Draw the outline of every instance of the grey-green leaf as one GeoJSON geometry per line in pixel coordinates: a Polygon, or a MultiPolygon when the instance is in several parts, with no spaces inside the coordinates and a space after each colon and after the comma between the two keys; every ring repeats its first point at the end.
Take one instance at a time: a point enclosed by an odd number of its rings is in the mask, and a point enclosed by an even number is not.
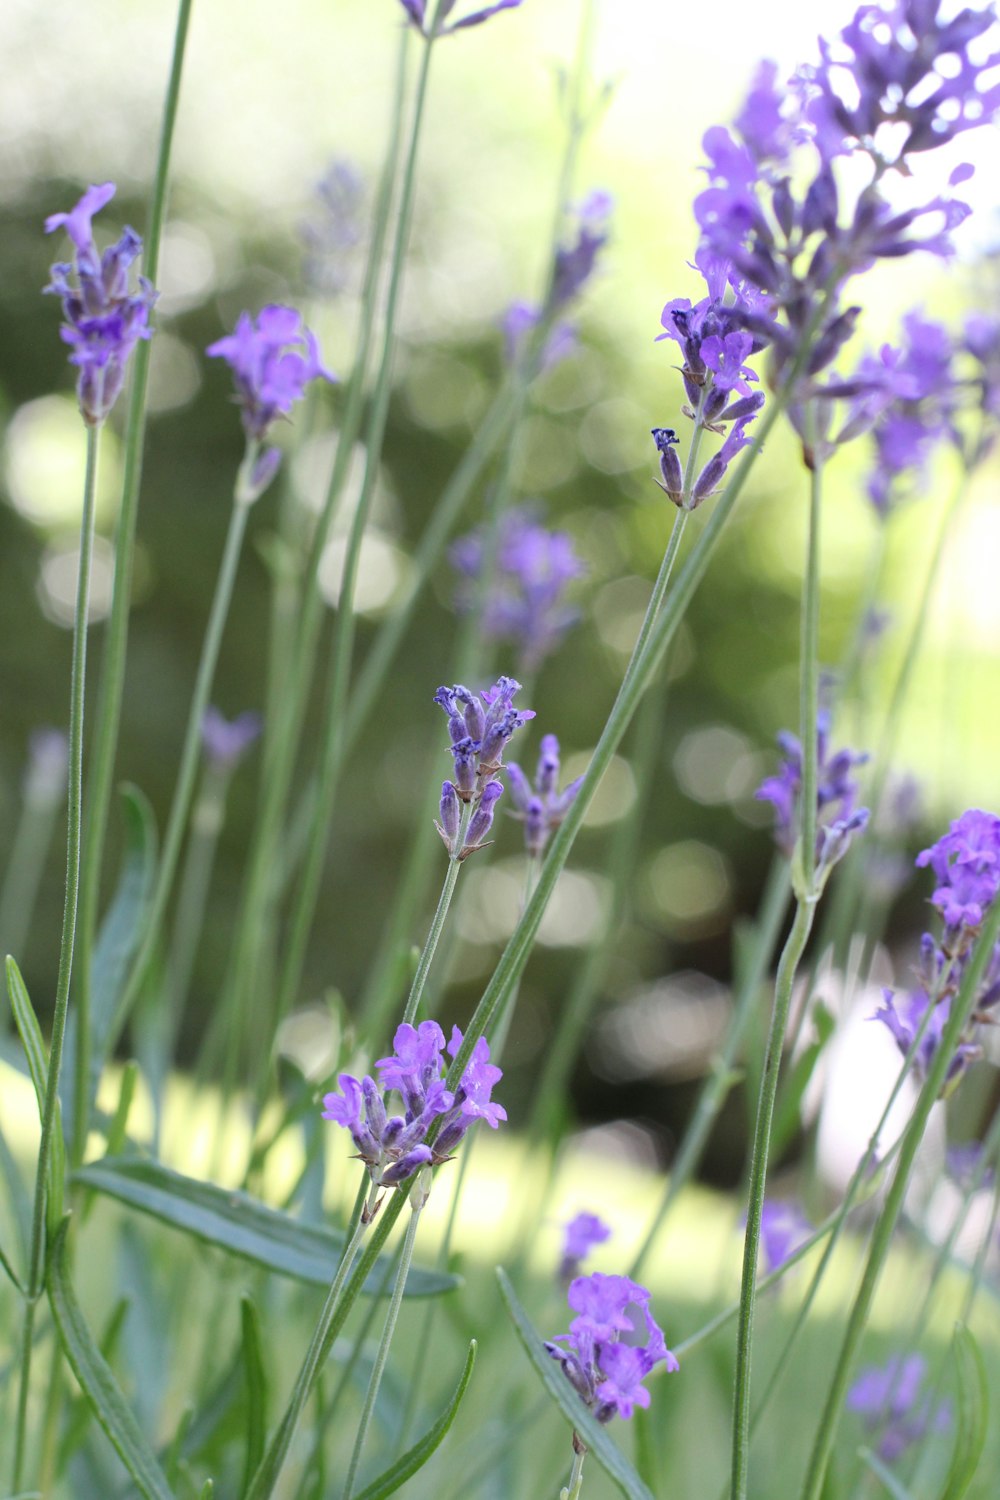
{"type": "Polygon", "coordinates": [[[268,1383],[266,1365],[263,1355],[259,1316],[251,1298],[245,1294],[241,1300],[241,1318],[243,1369],[247,1392],[247,1413],[244,1473],[240,1494],[245,1494],[263,1455],[266,1440],[268,1383]]]}
{"type": "MultiPolygon", "coordinates": [[[[227,1190],[183,1175],[147,1158],[105,1158],[75,1172],[73,1181],[107,1195],[203,1241],[283,1275],[314,1285],[329,1286],[345,1243],[343,1234],[328,1228],[310,1225],[272,1208],[238,1190],[227,1190]]],[[[462,1283],[453,1275],[414,1267],[410,1270],[405,1291],[407,1297],[435,1296],[450,1291],[462,1283]]],[[[380,1293],[385,1262],[379,1261],[366,1281],[364,1291],[372,1296],[380,1293]]]]}
{"type": "Polygon", "coordinates": [[[979,1464],[987,1438],[989,1410],[989,1385],[984,1361],[974,1336],[964,1324],[956,1323],[953,1341],[953,1350],[958,1376],[958,1416],[954,1453],[941,1500],[961,1500],[968,1490],[979,1464]]]}
{"type": "Polygon", "coordinates": [[[627,1500],[654,1500],[653,1494],[609,1436],[607,1430],[597,1422],[563,1373],[561,1367],[546,1352],[542,1341],[527,1316],[504,1270],[498,1266],[497,1275],[502,1295],[516,1332],[531,1362],[553,1400],[569,1424],[578,1434],[592,1456],[605,1470],[627,1500]]]}
{"type": "Polygon", "coordinates": [[[47,1288],[54,1321],[71,1367],[98,1421],[111,1441],[142,1495],[148,1500],[173,1500],[172,1492],[151,1448],[121,1392],[111,1368],[101,1353],[83,1317],[67,1274],[66,1258],[67,1216],[57,1233],[48,1261],[47,1288]]]}
{"type": "MultiPolygon", "coordinates": [[[[44,1118],[49,1061],[42,1035],[24,980],[13,957],[8,956],[6,962],[7,987],[15,1023],[23,1045],[37,1101],[40,1119],[44,1118]]],[[[59,1098],[55,1102],[55,1115],[52,1133],[48,1173],[46,1214],[49,1227],[54,1230],[62,1216],[63,1193],[65,1177],[65,1152],[59,1098]]]]}
{"type": "Polygon", "coordinates": [[[472,1375],[477,1349],[476,1340],[471,1340],[465,1365],[458,1385],[446,1409],[425,1435],[358,1496],[356,1500],[384,1500],[395,1492],[426,1463],[440,1444],[452,1425],[472,1375]]]}

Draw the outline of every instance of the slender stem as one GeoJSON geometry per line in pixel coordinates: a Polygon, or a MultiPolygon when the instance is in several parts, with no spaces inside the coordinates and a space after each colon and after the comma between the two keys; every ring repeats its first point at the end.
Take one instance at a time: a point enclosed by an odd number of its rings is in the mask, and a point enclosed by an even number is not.
{"type": "MultiPolygon", "coordinates": [[[[73,1161],[79,1165],[85,1144],[91,1041],[90,1005],[92,960],[100,892],[100,877],[119,730],[125,673],[135,534],[142,470],[146,417],[146,397],[151,349],[149,341],[140,341],[134,351],[126,428],[122,502],[117,526],[113,592],[102,669],[88,798],[89,808],[80,888],[80,961],[78,966],[73,1137],[73,1161]]],[[[155,285],[165,216],[170,162],[192,0],[180,0],[143,252],[143,272],[155,285]]]]}
{"type": "Polygon", "coordinates": [[[817,736],[819,675],[820,559],[822,474],[821,459],[817,454],[812,460],[810,471],[810,505],[806,567],[804,580],[801,621],[800,682],[800,735],[802,748],[801,827],[800,857],[804,892],[809,896],[814,895],[817,821],[818,750],[817,736]]]}
{"type": "MultiPolygon", "coordinates": [[[[417,1017],[426,981],[451,903],[463,861],[457,852],[450,857],[438,904],[416,969],[402,1017],[403,1023],[413,1024],[417,1017]]],[[[456,843],[457,851],[462,849],[471,818],[471,803],[464,808],[456,843]]]]}
{"type": "Polygon", "coordinates": [[[734,1064],[774,951],[787,908],[789,887],[787,859],[776,855],[769,872],[753,942],[753,948],[738,987],[725,1045],[705,1081],[660,1203],[628,1274],[638,1281],[644,1263],[651,1252],[669,1211],[697,1165],[712,1125],[736,1078],[734,1064]]]}
{"type": "Polygon", "coordinates": [[[148,974],[169,900],[190,811],[201,753],[201,729],[215,675],[222,640],[234,587],[250,506],[243,497],[243,484],[252,472],[258,446],[251,441],[240,468],[223,554],[202,648],[187,723],[178,772],[152,899],[145,923],[143,939],[119,1006],[117,1025],[121,1025],[133,1005],[148,974]]]}
{"type": "Polygon", "coordinates": [[[390,1303],[374,1363],[342,1493],[342,1500],[349,1500],[352,1494],[363,1449],[395,1329],[410,1266],[421,1207],[412,1209],[403,1244],[390,1303]]]}
{"type": "Polygon", "coordinates": [[[562,1490],[560,1494],[560,1500],[579,1500],[582,1491],[583,1473],[583,1465],[587,1450],[574,1432],[574,1460],[568,1484],[562,1490]]]}
{"type": "Polygon", "coordinates": [[[961,1035],[974,1008],[982,981],[1000,932],[1000,901],[995,901],[985,919],[975,947],[964,972],[958,995],[952,1000],[947,1019],[903,1140],[899,1161],[874,1230],[862,1280],[850,1312],[847,1327],[817,1432],[802,1493],[802,1500],[819,1500],[824,1487],[825,1478],[856,1353],[867,1323],[875,1291],[887,1257],[915,1159],[931,1111],[940,1096],[961,1035]]]}
{"type": "Polygon", "coordinates": [[[100,427],[88,426],[85,474],[72,654],[69,734],[66,879],[63,917],[49,1059],[36,1172],[29,1257],[12,1475],[13,1492],[19,1490],[25,1451],[27,1407],[33,1339],[34,1311],[41,1289],[44,1257],[47,1187],[73,963],[79,888],[81,850],[84,713],[87,637],[100,427]]]}

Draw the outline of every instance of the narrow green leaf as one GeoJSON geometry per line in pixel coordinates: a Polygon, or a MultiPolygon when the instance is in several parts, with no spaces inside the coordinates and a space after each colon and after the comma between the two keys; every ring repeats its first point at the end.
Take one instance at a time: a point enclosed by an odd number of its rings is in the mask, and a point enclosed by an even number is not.
{"type": "MultiPolygon", "coordinates": [[[[16,961],[8,955],[6,962],[7,988],[15,1023],[23,1045],[36,1096],[40,1120],[44,1116],[48,1074],[48,1056],[35,1012],[16,961]]],[[[65,1150],[60,1109],[57,1099],[48,1170],[46,1216],[50,1232],[54,1232],[62,1216],[65,1175],[65,1150]]]]}
{"type": "Polygon", "coordinates": [[[0,1268],[2,1268],[17,1290],[23,1293],[24,1289],[18,1276],[11,1262],[0,1246],[0,1268]]]}
{"type": "Polygon", "coordinates": [[[240,1493],[245,1494],[263,1455],[267,1429],[268,1386],[266,1366],[263,1353],[259,1316],[251,1298],[245,1294],[241,1300],[241,1317],[243,1369],[247,1392],[247,1413],[244,1475],[240,1493]]]}
{"type": "Polygon", "coordinates": [[[966,1494],[980,1462],[987,1438],[989,1410],[989,1385],[984,1361],[974,1336],[964,1324],[956,1323],[952,1347],[958,1374],[958,1417],[954,1453],[940,1500],[959,1500],[966,1494]]]}
{"type": "MultiPolygon", "coordinates": [[[[84,1395],[75,1397],[63,1426],[63,1434],[59,1449],[58,1472],[63,1473],[71,1457],[83,1441],[91,1420],[90,1404],[84,1395]]],[[[128,1299],[123,1297],[116,1302],[99,1343],[100,1351],[104,1359],[110,1363],[113,1359],[129,1305],[128,1299]]]]}
{"type": "Polygon", "coordinates": [[[67,1217],[58,1230],[49,1257],[47,1271],[47,1288],[54,1321],[70,1365],[99,1422],[146,1500],[173,1500],[170,1488],[154,1454],[121,1392],[111,1368],[101,1353],[82,1315],[68,1276],[66,1263],[67,1217]]]}
{"type": "Polygon", "coordinates": [[[879,1480],[893,1500],[914,1500],[910,1492],[882,1459],[875,1453],[867,1447],[862,1447],[858,1450],[859,1456],[866,1465],[879,1480]]]}
{"type": "Polygon", "coordinates": [[[214,1481],[210,1478],[205,1481],[200,1494],[200,1500],[212,1500],[214,1492],[214,1481]]]}
{"type": "MultiPolygon", "coordinates": [[[[178,1173],[147,1158],[105,1158],[76,1171],[72,1181],[107,1195],[188,1234],[270,1270],[310,1284],[329,1286],[345,1243],[342,1232],[307,1224],[269,1207],[241,1191],[225,1189],[178,1173]]],[[[414,1267],[407,1278],[406,1297],[434,1296],[450,1291],[462,1284],[456,1276],[414,1267]]],[[[385,1262],[378,1262],[363,1287],[367,1294],[379,1295],[385,1262]]]]}
{"type": "Polygon", "coordinates": [[[608,1435],[607,1429],[598,1423],[563,1373],[561,1367],[546,1352],[542,1341],[525,1313],[503,1268],[498,1267],[496,1272],[503,1298],[516,1332],[531,1362],[553,1400],[567,1421],[627,1500],[654,1500],[653,1494],[608,1435]]]}
{"type": "Polygon", "coordinates": [[[470,1380],[475,1362],[477,1347],[476,1340],[471,1340],[464,1368],[458,1385],[446,1409],[425,1435],[358,1496],[355,1500],[383,1500],[394,1493],[425,1464],[440,1444],[452,1425],[470,1380]]]}
{"type": "Polygon", "coordinates": [[[118,1101],[114,1115],[109,1126],[106,1140],[108,1156],[116,1156],[123,1150],[126,1141],[128,1121],[134,1096],[138,1075],[138,1064],[133,1060],[129,1060],[123,1069],[118,1101]]]}

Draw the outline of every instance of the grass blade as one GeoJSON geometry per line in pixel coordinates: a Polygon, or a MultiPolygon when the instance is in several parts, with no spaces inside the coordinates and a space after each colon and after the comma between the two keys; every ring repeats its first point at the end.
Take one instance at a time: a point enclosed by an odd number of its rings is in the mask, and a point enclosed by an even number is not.
{"type": "Polygon", "coordinates": [[[967,1327],[960,1323],[955,1328],[953,1347],[958,1376],[958,1418],[954,1452],[941,1500],[961,1500],[969,1488],[983,1453],[988,1432],[989,1390],[985,1364],[977,1342],[967,1327]]]}
{"type": "Polygon", "coordinates": [[[357,1500],[384,1500],[393,1494],[427,1462],[445,1437],[453,1422],[470,1380],[475,1362],[477,1347],[476,1340],[471,1340],[464,1368],[458,1385],[446,1409],[425,1435],[376,1480],[357,1496],[357,1500]]]}
{"type": "MultiPolygon", "coordinates": [[[[44,1114],[48,1074],[48,1057],[42,1035],[27,989],[15,960],[8,955],[6,966],[8,992],[15,1023],[23,1045],[38,1105],[40,1120],[44,1114]]],[[[46,1214],[49,1227],[54,1230],[62,1217],[63,1191],[65,1176],[65,1148],[60,1109],[58,1098],[55,1103],[56,1110],[48,1170],[46,1214]]]]}
{"type": "Polygon", "coordinates": [[[263,1351],[259,1316],[251,1298],[245,1295],[241,1300],[241,1317],[243,1369],[247,1392],[246,1444],[244,1474],[240,1493],[245,1494],[263,1455],[267,1429],[268,1383],[263,1351]]]}

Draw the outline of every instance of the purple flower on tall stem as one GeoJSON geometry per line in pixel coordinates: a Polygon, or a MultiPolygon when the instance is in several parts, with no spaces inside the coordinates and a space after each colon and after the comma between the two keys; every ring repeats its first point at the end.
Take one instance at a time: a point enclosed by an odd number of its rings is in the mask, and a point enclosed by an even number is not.
{"type": "Polygon", "coordinates": [[[543,736],[533,785],[518,764],[509,762],[506,766],[515,810],[513,815],[523,821],[526,847],[529,854],[536,856],[542,853],[551,834],[562,822],[579,790],[583,777],[577,778],[560,791],[558,786],[560,770],[560,749],[557,737],[551,734],[543,736]]]}
{"type": "Polygon", "coordinates": [[[606,1242],[611,1236],[612,1230],[597,1214],[581,1210],[565,1225],[563,1246],[559,1274],[561,1280],[570,1281],[578,1275],[583,1262],[595,1246],[606,1242]]]}
{"type": "Polygon", "coordinates": [[[915,1354],[904,1358],[894,1355],[884,1366],[867,1368],[861,1372],[849,1392],[846,1401],[847,1408],[862,1415],[870,1432],[880,1431],[878,1450],[880,1457],[887,1462],[894,1462],[913,1444],[921,1439],[928,1430],[945,1431],[952,1425],[951,1409],[946,1401],[933,1406],[931,1395],[923,1389],[927,1363],[922,1356],[915,1354]]]}
{"type": "Polygon", "coordinates": [[[781,1267],[813,1234],[813,1226],[799,1205],[791,1201],[772,1199],[765,1199],[762,1210],[760,1232],[760,1240],[767,1274],[781,1267]]]}
{"type": "Polygon", "coordinates": [[[294,308],[272,304],[263,308],[255,323],[249,312],[240,313],[234,332],[208,346],[206,354],[226,360],[232,370],[243,415],[243,426],[249,438],[259,442],[278,418],[289,414],[293,405],[304,396],[307,385],[314,379],[333,381],[337,378],[323,366],[316,337],[303,324],[301,316],[294,308]]]}
{"type": "Polygon", "coordinates": [[[646,1406],[650,1401],[641,1381],[662,1361],[670,1373],[680,1369],[676,1358],[667,1348],[663,1333],[650,1312],[650,1292],[627,1277],[596,1272],[589,1276],[574,1278],[567,1293],[570,1307],[577,1315],[570,1324],[570,1333],[545,1344],[546,1351],[554,1358],[597,1420],[605,1424],[616,1415],[629,1419],[635,1405],[646,1406]],[[646,1341],[643,1345],[628,1336],[636,1333],[632,1308],[638,1312],[646,1328],[646,1341]]]}
{"type": "Polygon", "coordinates": [[[931,899],[941,912],[946,926],[951,931],[950,946],[955,947],[958,929],[978,927],[1000,888],[1000,818],[978,809],[970,809],[953,822],[948,833],[917,856],[917,868],[930,866],[938,882],[931,899]]]}
{"type": "Polygon", "coordinates": [[[223,770],[232,771],[262,731],[263,721],[258,713],[251,711],[244,712],[228,722],[218,709],[211,705],[206,709],[201,726],[202,741],[209,763],[223,770]]]}
{"type": "Polygon", "coordinates": [[[93,238],[92,219],[114,196],[116,189],[112,182],[90,187],[70,212],[51,214],[45,221],[46,234],[64,227],[75,249],[74,263],[57,263],[51,267],[51,281],[44,290],[61,297],[64,319],[60,336],[71,349],[70,362],[78,368],[77,393],[81,413],[88,426],[103,423],[121,392],[129,359],[137,343],[153,336],[148,317],[158,295],[149,281],[140,275],[138,292],[129,291],[129,268],[141,251],[142,241],[133,229],[126,227],[117,243],[100,255],[93,238]]]}
{"type": "MultiPolygon", "coordinates": [[[[818,816],[816,857],[819,869],[827,870],[843,856],[853,835],[863,830],[868,820],[868,809],[855,807],[859,786],[851,772],[869,759],[867,754],[845,749],[832,754],[829,747],[830,713],[821,709],[817,723],[818,760],[817,801],[818,816]]],[[[800,741],[792,734],[784,730],[777,736],[783,762],[778,773],[764,781],[755,793],[756,800],[770,801],[775,809],[775,842],[789,858],[794,852],[801,817],[802,755],[800,741]]]]}
{"type": "Polygon", "coordinates": [[[471,583],[461,589],[456,600],[461,609],[479,607],[481,628],[488,637],[513,640],[519,647],[522,670],[534,670],[553,650],[578,617],[578,611],[565,603],[566,588],[586,571],[568,533],[547,529],[530,507],[514,507],[501,517],[492,548],[485,527],[469,533],[454,543],[449,554],[454,568],[471,583]],[[479,587],[486,564],[491,564],[486,589],[479,587]]]}

